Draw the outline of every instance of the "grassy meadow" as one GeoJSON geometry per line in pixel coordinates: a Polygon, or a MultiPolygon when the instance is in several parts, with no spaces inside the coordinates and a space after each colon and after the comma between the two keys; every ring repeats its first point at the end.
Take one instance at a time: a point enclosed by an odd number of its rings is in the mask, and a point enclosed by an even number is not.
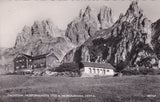
{"type": "Polygon", "coordinates": [[[25,76],[17,75],[0,75],[0,102],[160,102],[160,76],[153,76],[149,75],[143,76],[145,75],[139,76],[132,76],[112,77],[102,77],[86,78],[74,77],[76,78],[70,77],[38,77],[25,76]],[[95,97],[42,97],[11,97],[7,97],[3,96],[8,94],[47,94],[68,95],[92,95],[95,97]]]}

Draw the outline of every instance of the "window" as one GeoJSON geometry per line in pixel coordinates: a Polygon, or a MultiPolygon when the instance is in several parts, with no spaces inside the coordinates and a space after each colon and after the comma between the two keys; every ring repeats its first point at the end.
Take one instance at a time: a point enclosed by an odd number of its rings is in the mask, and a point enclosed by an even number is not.
{"type": "Polygon", "coordinates": [[[45,65],[42,63],[39,65],[42,67],[45,65]]]}
{"type": "Polygon", "coordinates": [[[93,70],[95,74],[96,72],[96,71],[94,67],[93,70]]]}
{"type": "Polygon", "coordinates": [[[89,69],[90,73],[92,73],[92,69],[90,67],[89,69]]]}
{"type": "Polygon", "coordinates": [[[19,69],[19,66],[16,66],[16,69],[19,69]]]}
{"type": "Polygon", "coordinates": [[[101,67],[100,71],[101,75],[103,73],[103,69],[101,67]]]}
{"type": "Polygon", "coordinates": [[[34,67],[35,68],[38,66],[35,64],[34,67]]]}
{"type": "Polygon", "coordinates": [[[104,75],[106,73],[104,68],[103,73],[104,75]]]}
{"type": "Polygon", "coordinates": [[[21,68],[24,68],[24,65],[22,65],[21,68]]]}
{"type": "Polygon", "coordinates": [[[33,68],[33,66],[31,65],[29,65],[29,68],[33,68]]]}
{"type": "Polygon", "coordinates": [[[97,69],[98,74],[99,73],[99,69],[97,69]]]}

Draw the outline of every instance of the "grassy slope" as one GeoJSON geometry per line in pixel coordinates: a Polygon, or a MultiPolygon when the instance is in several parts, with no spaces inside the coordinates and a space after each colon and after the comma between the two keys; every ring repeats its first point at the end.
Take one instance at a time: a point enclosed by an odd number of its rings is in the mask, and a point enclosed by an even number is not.
{"type": "MultiPolygon", "coordinates": [[[[8,93],[40,93],[71,94],[92,94],[96,96],[96,98],[90,100],[88,99],[81,100],[77,98],[76,99],[72,98],[66,98],[64,102],[68,101],[69,102],[73,101],[74,102],[90,102],[88,101],[95,102],[153,102],[160,102],[160,76],[130,76],[116,77],[86,78],[74,78],[54,77],[39,77],[19,76],[0,76],[0,92],[1,94],[8,93]],[[148,95],[156,95],[156,97],[155,98],[151,98],[145,97],[148,95]]],[[[52,99],[50,98],[49,100],[44,98],[35,99],[31,98],[36,102],[44,102],[43,100],[53,101],[57,101],[56,99],[52,99]]],[[[15,99],[11,99],[2,98],[0,101],[9,102],[14,100],[15,102],[15,99]]],[[[20,101],[21,102],[28,102],[29,98],[25,99],[25,100],[20,98],[16,98],[16,100],[20,101]]],[[[63,100],[58,100],[58,102],[63,102],[63,100]]]]}

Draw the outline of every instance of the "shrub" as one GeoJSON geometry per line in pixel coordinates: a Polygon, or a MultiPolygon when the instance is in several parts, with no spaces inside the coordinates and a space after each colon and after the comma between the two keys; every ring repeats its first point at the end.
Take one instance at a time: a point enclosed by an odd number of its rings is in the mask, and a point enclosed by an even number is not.
{"type": "Polygon", "coordinates": [[[77,63],[64,63],[62,64],[58,67],[55,68],[55,71],[58,72],[67,72],[65,71],[74,72],[78,72],[79,73],[80,72],[79,68],[79,64],[77,63]]]}
{"type": "Polygon", "coordinates": [[[160,70],[158,69],[149,68],[141,67],[137,68],[133,68],[129,67],[131,68],[127,68],[121,71],[123,74],[124,75],[155,75],[160,74],[160,70]]]}

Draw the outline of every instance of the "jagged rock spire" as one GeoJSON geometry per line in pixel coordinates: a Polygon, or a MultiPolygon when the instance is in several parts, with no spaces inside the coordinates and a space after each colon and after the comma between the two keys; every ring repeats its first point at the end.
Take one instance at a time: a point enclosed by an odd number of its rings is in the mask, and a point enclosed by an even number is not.
{"type": "Polygon", "coordinates": [[[126,20],[130,22],[131,21],[136,17],[139,17],[144,16],[142,9],[138,6],[138,2],[136,1],[132,1],[132,2],[129,7],[125,15],[126,16],[126,20]]]}
{"type": "Polygon", "coordinates": [[[86,8],[84,13],[83,16],[84,17],[88,16],[90,19],[91,13],[91,7],[88,5],[86,8]]]}
{"type": "Polygon", "coordinates": [[[141,33],[146,35],[146,38],[145,43],[149,44],[151,48],[151,24],[152,22],[144,15],[143,11],[139,6],[137,1],[132,1],[132,2],[129,7],[126,13],[124,14],[126,15],[121,15],[117,23],[123,22],[126,21],[132,24],[134,28],[135,29],[141,32],[141,33]]]}
{"type": "MultiPolygon", "coordinates": [[[[85,21],[89,20],[93,18],[92,10],[90,6],[88,5],[85,10],[83,14],[82,15],[82,20],[85,21]]],[[[82,12],[81,11],[81,13],[82,13],[82,12]]]]}
{"type": "Polygon", "coordinates": [[[110,27],[113,23],[113,13],[112,9],[106,6],[104,6],[100,8],[100,11],[98,15],[98,19],[100,23],[102,29],[110,27]]]}
{"type": "Polygon", "coordinates": [[[56,37],[60,37],[64,35],[64,32],[61,30],[56,26],[54,24],[50,19],[45,20],[39,21],[40,20],[35,21],[31,27],[27,26],[23,26],[25,27],[23,28],[21,33],[19,33],[16,39],[15,46],[16,47],[20,46],[18,47],[20,47],[25,45],[29,43],[35,42],[40,40],[43,41],[52,40],[52,36],[53,38],[56,37]]]}
{"type": "Polygon", "coordinates": [[[78,44],[78,46],[82,44],[89,38],[93,36],[94,36],[95,32],[101,28],[102,29],[107,29],[107,28],[112,26],[113,22],[113,14],[111,8],[104,6],[99,9],[101,10],[97,12],[89,6],[88,6],[84,9],[82,9],[80,10],[78,18],[77,18],[71,22],[68,26],[65,34],[71,41],[73,43],[77,46],[78,44]]]}

